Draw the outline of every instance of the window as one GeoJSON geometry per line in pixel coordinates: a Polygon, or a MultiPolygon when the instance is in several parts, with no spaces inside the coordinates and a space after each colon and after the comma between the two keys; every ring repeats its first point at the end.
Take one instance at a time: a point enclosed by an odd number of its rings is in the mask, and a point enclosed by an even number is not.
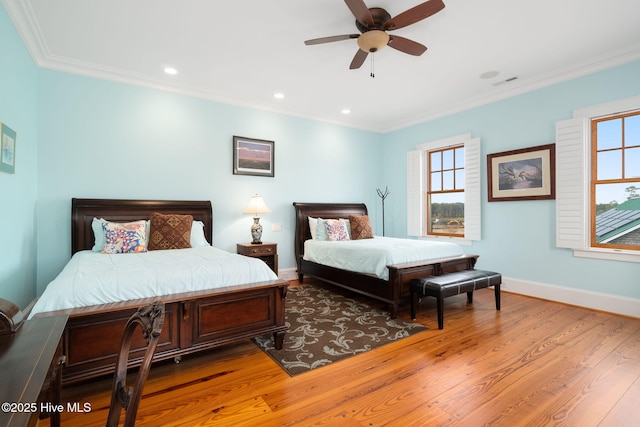
{"type": "Polygon", "coordinates": [[[407,234],[411,236],[441,238],[456,238],[461,240],[480,240],[480,209],[481,205],[480,172],[480,140],[467,134],[422,144],[407,154],[407,234]]]}
{"type": "Polygon", "coordinates": [[[464,237],[464,146],[457,146],[441,149],[433,150],[426,153],[428,165],[428,187],[426,200],[427,224],[427,235],[455,236],[464,237]]]}
{"type": "Polygon", "coordinates": [[[591,120],[592,159],[591,200],[591,246],[609,248],[640,250],[640,111],[591,120]]]}
{"type": "Polygon", "coordinates": [[[573,119],[561,121],[556,124],[556,247],[572,248],[575,256],[635,262],[640,262],[640,246],[637,242],[640,226],[640,200],[638,196],[640,184],[640,96],[575,110],[573,119]]]}

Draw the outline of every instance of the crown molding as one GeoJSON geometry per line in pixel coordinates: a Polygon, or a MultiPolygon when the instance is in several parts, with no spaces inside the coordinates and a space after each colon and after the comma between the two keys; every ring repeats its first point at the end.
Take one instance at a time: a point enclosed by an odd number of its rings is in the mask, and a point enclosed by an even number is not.
{"type": "Polygon", "coordinates": [[[152,79],[142,74],[52,55],[37,23],[34,12],[29,1],[13,0],[1,0],[37,67],[131,85],[155,89],[242,107],[257,109],[284,115],[323,122],[383,134],[402,129],[512,97],[627,63],[640,59],[640,44],[608,54],[592,61],[576,64],[533,78],[522,76],[516,81],[499,86],[491,94],[468,98],[464,101],[438,107],[438,109],[416,115],[401,121],[385,126],[367,121],[342,120],[278,108],[271,105],[257,103],[253,100],[227,96],[202,88],[173,85],[164,81],[152,79]]]}
{"type": "Polygon", "coordinates": [[[499,90],[494,93],[469,99],[457,104],[452,104],[426,114],[415,116],[408,120],[397,123],[385,129],[384,133],[390,132],[440,118],[522,94],[547,87],[611,68],[635,61],[640,60],[640,44],[629,48],[620,50],[592,61],[578,64],[532,78],[519,78],[516,83],[511,83],[500,86],[499,90]]]}

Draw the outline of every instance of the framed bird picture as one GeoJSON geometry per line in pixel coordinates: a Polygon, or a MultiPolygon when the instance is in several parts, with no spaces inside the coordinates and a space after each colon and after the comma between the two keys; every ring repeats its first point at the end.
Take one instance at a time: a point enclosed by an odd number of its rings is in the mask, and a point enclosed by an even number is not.
{"type": "Polygon", "coordinates": [[[488,202],[501,201],[534,200],[555,199],[555,144],[547,144],[538,146],[496,153],[487,155],[488,191],[488,202]]]}

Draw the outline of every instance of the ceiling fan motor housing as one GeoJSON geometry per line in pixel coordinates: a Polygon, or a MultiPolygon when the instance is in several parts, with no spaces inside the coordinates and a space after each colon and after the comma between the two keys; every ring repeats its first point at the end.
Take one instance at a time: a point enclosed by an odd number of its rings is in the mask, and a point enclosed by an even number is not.
{"type": "Polygon", "coordinates": [[[385,46],[386,46],[389,41],[389,35],[384,30],[384,23],[391,19],[390,14],[385,10],[381,8],[369,8],[374,24],[371,28],[361,23],[357,20],[355,21],[357,29],[363,34],[357,39],[357,43],[361,50],[371,53],[376,52],[385,46]]]}
{"type": "Polygon", "coordinates": [[[391,19],[391,15],[384,9],[376,7],[372,8],[368,8],[374,21],[374,27],[368,27],[357,20],[355,22],[357,28],[362,34],[370,30],[376,29],[384,31],[384,23],[391,19]]]}

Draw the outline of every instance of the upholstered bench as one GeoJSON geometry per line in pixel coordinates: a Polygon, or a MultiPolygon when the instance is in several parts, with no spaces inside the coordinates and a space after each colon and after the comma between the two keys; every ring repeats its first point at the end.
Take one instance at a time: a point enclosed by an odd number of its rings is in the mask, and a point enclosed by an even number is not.
{"type": "Polygon", "coordinates": [[[438,326],[442,330],[444,325],[443,314],[444,298],[466,292],[468,304],[473,302],[473,291],[487,287],[494,286],[495,296],[496,310],[500,310],[500,296],[501,274],[489,271],[472,269],[421,278],[413,279],[410,282],[411,296],[411,315],[412,319],[416,319],[416,308],[418,303],[418,299],[427,296],[434,296],[437,300],[437,306],[438,326]]]}

